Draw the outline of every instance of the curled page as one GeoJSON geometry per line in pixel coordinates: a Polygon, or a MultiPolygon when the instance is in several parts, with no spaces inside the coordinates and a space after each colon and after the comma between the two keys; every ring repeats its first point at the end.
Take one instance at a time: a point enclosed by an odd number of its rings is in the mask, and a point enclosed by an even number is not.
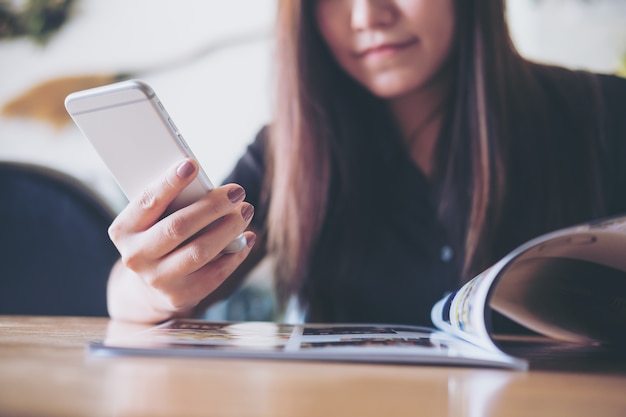
{"type": "Polygon", "coordinates": [[[626,344],[626,217],[618,217],[563,229],[536,238],[519,247],[490,268],[471,280],[457,291],[435,305],[432,311],[432,320],[437,327],[480,346],[493,349],[495,345],[492,338],[491,317],[492,309],[527,328],[551,338],[571,342],[593,344],[626,344]]]}

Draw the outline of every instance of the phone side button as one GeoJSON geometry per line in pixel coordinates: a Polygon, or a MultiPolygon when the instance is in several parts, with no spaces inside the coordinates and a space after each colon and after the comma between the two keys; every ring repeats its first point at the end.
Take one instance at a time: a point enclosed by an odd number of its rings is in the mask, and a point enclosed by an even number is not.
{"type": "Polygon", "coordinates": [[[188,146],[188,145],[183,137],[180,133],[177,133],[178,138],[180,142],[183,146],[185,149],[190,150],[188,146]]]}
{"type": "Polygon", "coordinates": [[[168,117],[168,122],[173,129],[177,132],[178,132],[178,128],[177,127],[171,119],[171,118],[168,117]]]}

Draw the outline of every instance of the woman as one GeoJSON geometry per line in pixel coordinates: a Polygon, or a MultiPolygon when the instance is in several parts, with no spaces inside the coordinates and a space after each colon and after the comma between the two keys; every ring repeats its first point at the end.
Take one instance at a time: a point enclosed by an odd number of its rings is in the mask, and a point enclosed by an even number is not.
{"type": "Polygon", "coordinates": [[[279,300],[297,295],[310,321],[429,323],[429,311],[434,302],[521,243],[541,233],[591,218],[626,212],[626,171],[619,166],[626,156],[626,84],[624,80],[529,63],[515,51],[506,28],[503,0],[287,0],[279,2],[277,29],[276,107],[273,121],[248,149],[225,184],[194,204],[158,221],[166,206],[195,175],[196,163],[185,160],[124,210],[113,223],[109,233],[123,256],[110,275],[109,312],[113,318],[154,322],[178,315],[187,315],[229,292],[246,270],[266,254],[274,256],[279,300]],[[235,254],[220,254],[221,248],[249,225],[247,249],[235,254]]]}

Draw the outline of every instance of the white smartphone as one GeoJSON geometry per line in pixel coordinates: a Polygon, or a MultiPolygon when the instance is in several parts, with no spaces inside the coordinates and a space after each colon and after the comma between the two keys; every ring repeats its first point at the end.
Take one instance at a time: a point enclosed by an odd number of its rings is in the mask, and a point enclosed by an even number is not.
{"type": "MultiPolygon", "coordinates": [[[[186,157],[196,159],[187,144],[151,87],[141,80],[130,80],[76,92],[66,96],[65,107],[75,123],[92,145],[111,172],[118,185],[129,200],[136,198],[150,184],[162,176],[165,171],[177,162],[186,157]]],[[[169,213],[193,203],[214,187],[201,166],[197,178],[183,190],[176,200],[168,208],[169,213]]],[[[244,248],[246,243],[243,233],[226,247],[224,252],[236,252],[244,248]]]]}

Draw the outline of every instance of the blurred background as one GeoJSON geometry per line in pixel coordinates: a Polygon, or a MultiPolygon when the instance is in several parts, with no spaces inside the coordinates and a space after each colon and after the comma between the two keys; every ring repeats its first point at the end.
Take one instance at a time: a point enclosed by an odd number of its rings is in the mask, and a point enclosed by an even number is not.
{"type": "MultiPolygon", "coordinates": [[[[176,0],[0,0],[0,159],[33,161],[63,170],[81,179],[97,190],[118,210],[125,202],[102,163],[66,116],[62,104],[65,92],[122,76],[133,76],[144,79],[152,85],[208,173],[217,184],[222,181],[246,146],[270,116],[269,73],[272,53],[271,36],[276,0],[176,0]],[[40,91],[32,89],[52,80],[69,78],[40,91]]],[[[508,0],[509,21],[515,42],[523,54],[536,60],[602,72],[619,72],[626,55],[626,0],[508,0]]]]}
{"type": "MultiPolygon", "coordinates": [[[[130,76],[146,80],[155,90],[210,177],[219,184],[257,132],[270,118],[270,67],[272,60],[271,37],[276,0],[6,0],[0,0],[0,159],[33,162],[59,169],[83,181],[105,198],[116,211],[126,203],[101,161],[64,112],[63,99],[68,92],[130,76]]],[[[626,0],[508,0],[508,16],[514,40],[523,55],[535,60],[606,73],[623,73],[626,53],[626,0]]]]}
{"type": "Polygon", "coordinates": [[[270,59],[270,35],[274,18],[275,0],[179,0],[175,1],[161,0],[35,0],[13,1],[0,0],[2,8],[22,17],[22,34],[16,28],[11,36],[6,17],[1,24],[0,64],[0,158],[26,160],[46,164],[71,173],[97,189],[118,209],[125,201],[97,156],[63,112],[64,90],[86,88],[90,82],[102,83],[108,77],[131,76],[144,79],[154,88],[210,177],[217,183],[228,173],[234,162],[268,118],[268,70],[270,59]],[[28,91],[34,87],[60,78],[64,80],[37,91],[28,91]]]}

